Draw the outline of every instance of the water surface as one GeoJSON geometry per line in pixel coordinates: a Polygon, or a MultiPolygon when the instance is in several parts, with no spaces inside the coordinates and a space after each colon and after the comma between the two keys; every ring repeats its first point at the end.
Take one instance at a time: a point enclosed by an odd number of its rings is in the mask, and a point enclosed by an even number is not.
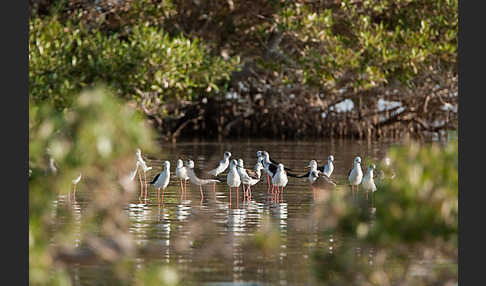
{"type": "MultiPolygon", "coordinates": [[[[331,177],[340,184],[345,184],[355,156],[361,156],[364,164],[382,159],[391,143],[384,142],[339,140],[307,142],[245,141],[223,143],[211,142],[190,142],[164,145],[159,154],[146,154],[149,164],[155,168],[147,174],[150,180],[161,170],[164,159],[171,162],[171,183],[166,191],[163,204],[158,202],[156,189],[149,188],[149,198],[146,203],[138,199],[138,191],[124,208],[130,222],[129,231],[138,246],[153,245],[150,255],[139,255],[136,259],[137,268],[143,269],[149,262],[174,265],[182,275],[183,284],[230,285],[317,285],[311,269],[312,252],[319,249],[328,252],[334,252],[343,239],[354,239],[323,234],[323,229],[311,214],[322,205],[316,204],[316,198],[306,178],[300,179],[290,178],[283,195],[277,202],[268,194],[266,178],[252,188],[251,201],[244,200],[241,190],[238,195],[233,191],[231,205],[229,199],[229,190],[225,182],[225,175],[221,176],[223,183],[217,184],[214,194],[211,186],[204,186],[204,198],[201,202],[199,187],[188,184],[187,196],[181,198],[180,184],[174,174],[177,159],[193,159],[199,172],[215,167],[225,151],[231,151],[233,159],[243,158],[246,168],[253,168],[256,162],[256,150],[267,150],[271,157],[299,173],[304,173],[310,160],[315,158],[320,166],[325,163],[328,155],[335,155],[335,168],[331,177]],[[255,241],[255,235],[263,235],[264,240],[277,236],[276,244],[267,251],[258,251],[247,241],[255,241]]],[[[73,265],[69,271],[76,285],[109,285],[112,274],[110,269],[102,264],[94,265],[73,265]]],[[[76,221],[80,221],[85,207],[90,201],[90,193],[80,184],[76,202],[73,206],[76,221]]],[[[367,255],[372,264],[374,249],[362,249],[357,243],[355,255],[367,255]]],[[[55,221],[62,224],[62,217],[57,216],[55,221]]],[[[65,198],[61,197],[53,204],[58,204],[65,198]]]]}

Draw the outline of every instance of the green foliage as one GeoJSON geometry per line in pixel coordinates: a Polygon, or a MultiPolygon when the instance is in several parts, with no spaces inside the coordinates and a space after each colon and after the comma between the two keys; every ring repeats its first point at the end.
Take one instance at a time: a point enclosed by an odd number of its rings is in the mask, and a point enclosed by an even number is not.
{"type": "Polygon", "coordinates": [[[389,1],[370,0],[357,2],[342,1],[340,6],[326,5],[319,7],[297,3],[282,10],[277,19],[282,30],[299,40],[302,48],[299,53],[287,54],[300,62],[302,70],[299,81],[319,86],[323,85],[332,90],[339,81],[343,85],[347,84],[355,92],[367,90],[398,80],[408,85],[420,74],[427,74],[434,70],[452,68],[457,71],[457,17],[458,1],[437,1],[433,0],[423,1],[389,1]]]}
{"type": "Polygon", "coordinates": [[[446,240],[457,240],[458,210],[458,150],[457,141],[453,141],[443,148],[436,145],[422,148],[414,144],[409,147],[404,147],[392,149],[389,154],[397,175],[396,179],[385,181],[382,187],[383,195],[377,195],[377,218],[375,226],[368,236],[369,240],[392,244],[398,241],[404,241],[410,243],[419,243],[429,238],[440,237],[446,240]]]}
{"type": "Polygon", "coordinates": [[[74,95],[84,88],[100,82],[105,83],[120,96],[126,98],[140,98],[140,92],[154,92],[162,100],[177,99],[193,99],[202,92],[217,90],[221,80],[227,80],[238,62],[238,57],[228,61],[210,55],[205,45],[196,38],[191,39],[181,35],[171,37],[161,29],[141,24],[131,26],[129,32],[111,33],[85,26],[82,22],[68,21],[64,23],[55,16],[39,17],[31,19],[29,25],[29,94],[34,104],[47,100],[60,109],[71,106],[74,100],[74,95]]]}
{"type": "MultiPolygon", "coordinates": [[[[51,218],[52,203],[58,195],[72,191],[72,180],[82,173],[83,177],[80,185],[92,190],[96,196],[93,205],[100,209],[100,204],[121,212],[122,205],[111,205],[110,202],[117,202],[119,196],[132,189],[125,178],[133,166],[134,151],[138,147],[148,151],[154,150],[154,135],[150,129],[144,126],[142,118],[130,107],[121,105],[118,99],[105,90],[99,89],[85,92],[78,96],[69,111],[59,112],[48,104],[36,105],[30,104],[29,109],[29,250],[30,285],[69,285],[65,264],[55,262],[55,253],[50,242],[56,241],[61,245],[70,240],[72,222],[67,221],[64,228],[54,231],[51,218]],[[50,171],[50,159],[54,159],[58,172],[50,171]],[[117,168],[112,168],[113,164],[117,164],[117,168]]],[[[111,218],[106,213],[99,217],[105,227],[111,218]]],[[[119,221],[113,225],[118,227],[119,221]]]]}
{"type": "MultiPolygon", "coordinates": [[[[374,217],[370,215],[369,210],[365,200],[349,205],[345,203],[343,192],[336,193],[327,201],[328,210],[322,220],[329,232],[336,232],[341,235],[357,237],[364,249],[371,248],[377,249],[375,265],[371,268],[365,259],[355,257],[352,245],[344,242],[336,256],[317,252],[315,258],[316,275],[328,283],[343,283],[351,285],[394,285],[394,281],[401,281],[408,285],[429,285],[438,281],[457,281],[457,238],[458,214],[458,150],[457,141],[451,141],[445,146],[441,147],[437,145],[423,146],[414,143],[409,146],[391,148],[389,154],[396,177],[392,179],[388,178],[382,180],[375,195],[374,206],[376,210],[374,217]],[[410,257],[422,259],[447,259],[454,267],[441,266],[428,271],[425,277],[416,277],[409,274],[412,269],[423,267],[410,257]],[[327,265],[324,269],[323,264],[327,265]]],[[[379,170],[386,166],[378,166],[379,170]]]]}

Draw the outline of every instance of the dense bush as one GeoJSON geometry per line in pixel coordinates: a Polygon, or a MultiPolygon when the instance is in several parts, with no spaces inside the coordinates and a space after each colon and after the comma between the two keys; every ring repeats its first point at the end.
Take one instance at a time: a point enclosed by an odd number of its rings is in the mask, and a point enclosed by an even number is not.
{"type": "Polygon", "coordinates": [[[59,108],[70,107],[75,95],[83,88],[99,82],[105,83],[114,90],[116,94],[127,99],[140,99],[140,92],[155,92],[159,98],[165,101],[169,99],[190,100],[203,91],[217,90],[222,81],[227,80],[238,60],[237,58],[227,61],[219,57],[210,56],[205,45],[198,40],[187,38],[182,35],[171,37],[161,29],[140,24],[130,27],[129,33],[108,33],[95,29],[90,29],[83,24],[72,21],[62,22],[55,16],[31,19],[29,26],[29,60],[30,96],[34,104],[47,100],[59,108]]]}
{"type": "Polygon", "coordinates": [[[342,1],[261,1],[257,2],[216,0],[200,1],[187,0],[93,1],[30,0],[31,13],[29,55],[30,94],[36,101],[48,99],[61,108],[70,105],[73,95],[84,86],[101,80],[115,89],[118,96],[137,100],[139,108],[155,122],[163,136],[172,137],[174,133],[183,134],[182,125],[192,137],[196,130],[207,136],[238,134],[244,132],[248,135],[304,136],[308,135],[329,136],[389,137],[393,135],[438,133],[457,127],[457,46],[458,0],[342,1]],[[225,108],[236,99],[249,104],[225,108]],[[247,118],[252,127],[231,123],[247,118]],[[201,102],[211,99],[211,113],[201,102]],[[344,102],[352,106],[344,112],[339,104],[344,102]],[[285,130],[273,122],[282,122],[289,130],[285,130]],[[220,113],[215,115],[214,110],[224,110],[220,113]],[[172,98],[179,99],[174,102],[167,102],[172,98]]]}

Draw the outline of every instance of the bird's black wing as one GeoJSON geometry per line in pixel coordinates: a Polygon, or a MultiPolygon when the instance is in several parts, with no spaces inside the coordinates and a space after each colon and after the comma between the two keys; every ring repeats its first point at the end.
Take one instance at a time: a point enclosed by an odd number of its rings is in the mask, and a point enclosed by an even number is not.
{"type": "Polygon", "coordinates": [[[299,175],[288,172],[286,172],[287,174],[287,176],[292,177],[299,178],[303,178],[299,176],[299,175]]]}
{"type": "Polygon", "coordinates": [[[322,165],[324,166],[317,167],[317,171],[318,169],[319,171],[324,172],[325,166],[327,165],[322,165]]]}
{"type": "Polygon", "coordinates": [[[294,177],[298,178],[302,178],[307,177],[310,175],[310,172],[307,172],[307,173],[301,175],[297,175],[294,177]]]}
{"type": "Polygon", "coordinates": [[[269,170],[271,174],[269,174],[273,177],[275,174],[277,170],[277,166],[271,163],[270,163],[268,167],[268,172],[269,170]]]}
{"type": "MultiPolygon", "coordinates": [[[[270,162],[274,164],[274,165],[278,165],[280,163],[274,160],[270,157],[269,158],[270,162]]],[[[284,166],[284,170],[289,171],[293,171],[293,170],[284,166]]]]}
{"type": "Polygon", "coordinates": [[[284,170],[289,171],[294,171],[290,168],[288,168],[284,166],[284,170]]]}
{"type": "Polygon", "coordinates": [[[154,178],[149,184],[153,185],[158,179],[161,174],[160,172],[159,174],[157,174],[154,178]]]}
{"type": "Polygon", "coordinates": [[[352,168],[348,171],[348,179],[350,175],[354,167],[352,168]]]}

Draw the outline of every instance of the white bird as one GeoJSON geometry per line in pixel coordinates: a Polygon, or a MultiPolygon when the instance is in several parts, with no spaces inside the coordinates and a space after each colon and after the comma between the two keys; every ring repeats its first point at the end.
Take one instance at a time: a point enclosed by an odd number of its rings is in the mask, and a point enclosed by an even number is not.
{"type": "Polygon", "coordinates": [[[366,173],[363,178],[362,183],[363,189],[367,191],[367,192],[370,191],[374,192],[377,190],[376,186],[374,182],[373,173],[376,168],[377,167],[373,164],[369,166],[366,173]]]}
{"type": "Polygon", "coordinates": [[[283,191],[285,186],[287,185],[288,181],[287,173],[286,172],[283,164],[279,163],[277,167],[277,169],[272,179],[272,184],[273,182],[274,187],[277,187],[277,192],[280,192],[279,187],[282,187],[282,193],[283,191]]]}
{"type": "MultiPolygon", "coordinates": [[[[237,164],[236,160],[232,159],[230,163],[230,169],[227,175],[227,184],[230,188],[230,206],[231,204],[231,192],[232,188],[236,188],[237,192],[238,192],[240,184],[241,184],[241,179],[237,169],[237,164]]],[[[237,200],[238,202],[238,197],[237,200]]]]}
{"type": "Polygon", "coordinates": [[[214,169],[209,171],[208,173],[213,176],[217,176],[228,168],[229,164],[229,158],[231,157],[231,153],[227,151],[224,154],[224,158],[219,162],[218,166],[214,169]]]}
{"type": "MultiPolygon", "coordinates": [[[[260,159],[259,159],[263,166],[266,174],[267,174],[267,184],[268,188],[267,193],[269,192],[270,188],[270,178],[273,178],[273,176],[276,171],[276,166],[271,163],[269,158],[269,154],[267,152],[263,151],[259,151],[260,153],[260,159]]],[[[273,192],[273,188],[272,186],[272,190],[273,192]]]]}
{"type": "Polygon", "coordinates": [[[220,182],[219,180],[213,179],[206,179],[198,178],[195,173],[194,170],[195,165],[193,160],[187,160],[186,162],[186,166],[187,174],[191,183],[200,187],[201,198],[201,202],[204,197],[203,194],[202,185],[207,185],[205,184],[220,182]]]}
{"type": "Polygon", "coordinates": [[[241,158],[237,160],[237,164],[236,167],[237,171],[241,178],[243,176],[248,177],[248,175],[246,169],[244,167],[244,163],[243,158],[242,160],[241,158]]]}
{"type": "Polygon", "coordinates": [[[230,169],[227,175],[227,183],[230,189],[234,187],[238,189],[241,183],[241,179],[238,171],[236,167],[237,167],[237,163],[236,160],[232,159],[230,165],[230,169]]]}
{"type": "Polygon", "coordinates": [[[270,175],[267,170],[265,166],[266,166],[264,162],[265,160],[264,154],[263,151],[257,151],[257,162],[261,163],[263,167],[263,171],[267,174],[267,181],[268,191],[270,188],[270,175]]]}
{"type": "Polygon", "coordinates": [[[76,187],[77,185],[80,181],[82,177],[82,176],[81,172],[78,177],[72,180],[72,182],[74,186],[74,191],[73,189],[74,195],[73,193],[73,198],[75,201],[76,189],[77,191],[76,187]]]}
{"type": "Polygon", "coordinates": [[[135,170],[133,171],[132,172],[130,176],[130,180],[133,181],[138,171],[138,169],[140,165],[141,164],[137,161],[135,170]]]}
{"type": "Polygon", "coordinates": [[[356,189],[358,192],[359,188],[359,184],[362,182],[363,174],[361,167],[361,159],[359,156],[354,158],[354,165],[352,169],[349,171],[348,175],[348,179],[352,188],[352,192],[354,190],[354,186],[356,186],[356,189]]]}
{"type": "Polygon", "coordinates": [[[152,167],[148,167],[146,163],[141,154],[141,149],[138,149],[136,150],[137,160],[140,164],[140,167],[141,165],[143,171],[146,172],[152,169],[152,167]]]}
{"type": "Polygon", "coordinates": [[[250,191],[251,187],[252,186],[259,182],[261,177],[261,170],[263,169],[263,165],[259,162],[258,161],[256,165],[254,170],[245,169],[244,167],[244,163],[242,159],[239,159],[237,169],[240,176],[241,181],[243,185],[243,190],[245,194],[250,195],[250,191]],[[244,186],[247,185],[247,188],[245,192],[244,186]]]}
{"type": "Polygon", "coordinates": [[[160,202],[160,190],[162,187],[162,204],[163,202],[164,194],[170,180],[170,162],[168,161],[164,161],[164,168],[162,172],[156,175],[153,179],[149,184],[154,186],[158,190],[157,197],[160,202]]]}
{"type": "Polygon", "coordinates": [[[178,159],[175,171],[175,176],[180,179],[180,181],[182,193],[185,193],[186,187],[186,183],[189,178],[188,173],[187,175],[187,170],[185,166],[183,166],[183,161],[180,159],[178,159]],[[183,186],[183,182],[184,180],[184,184],[183,186]]]}
{"type": "MultiPolygon", "coordinates": [[[[147,172],[152,169],[152,167],[148,167],[142,156],[141,149],[137,148],[136,152],[137,160],[139,167],[141,167],[144,174],[145,194],[145,201],[147,198],[148,187],[147,183],[146,172],[147,172]]],[[[140,199],[142,195],[142,189],[143,187],[142,182],[141,175],[139,172],[139,177],[141,185],[141,188],[140,199]]],[[[138,171],[138,167],[136,168],[138,171]]]]}
{"type": "Polygon", "coordinates": [[[333,163],[334,159],[333,155],[329,155],[331,156],[328,156],[328,161],[326,165],[325,164],[323,171],[322,169],[323,174],[324,174],[328,177],[330,177],[334,169],[334,167],[333,163]]]}
{"type": "MultiPolygon", "coordinates": [[[[328,161],[326,165],[318,166],[316,160],[311,160],[309,163],[308,168],[311,168],[311,170],[317,170],[323,173],[329,177],[330,177],[334,169],[334,167],[333,163],[334,159],[333,155],[331,155],[328,157],[328,161]]],[[[298,178],[301,178],[305,176],[309,176],[310,175],[310,171],[304,175],[298,176],[298,178]]]]}

